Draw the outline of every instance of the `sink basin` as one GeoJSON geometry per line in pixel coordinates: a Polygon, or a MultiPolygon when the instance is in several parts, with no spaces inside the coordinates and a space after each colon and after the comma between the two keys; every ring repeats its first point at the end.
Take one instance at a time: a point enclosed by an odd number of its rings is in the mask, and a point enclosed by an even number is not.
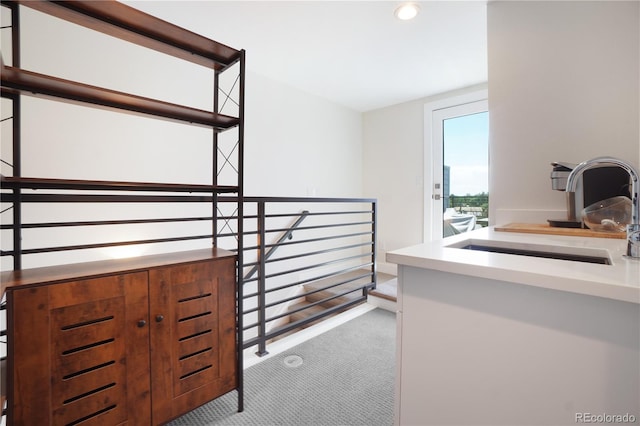
{"type": "Polygon", "coordinates": [[[446,246],[453,248],[523,256],[529,256],[553,259],[608,265],[612,264],[607,251],[598,249],[555,246],[548,246],[532,244],[524,244],[497,241],[477,240],[469,239],[446,246]]]}

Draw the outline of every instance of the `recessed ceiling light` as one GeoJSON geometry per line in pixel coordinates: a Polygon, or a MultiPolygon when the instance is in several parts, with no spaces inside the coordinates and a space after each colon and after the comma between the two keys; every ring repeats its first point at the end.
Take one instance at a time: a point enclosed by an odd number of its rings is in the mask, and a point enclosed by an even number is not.
{"type": "Polygon", "coordinates": [[[395,9],[394,13],[397,18],[403,20],[409,20],[415,18],[420,10],[419,6],[415,3],[403,3],[395,9]]]}

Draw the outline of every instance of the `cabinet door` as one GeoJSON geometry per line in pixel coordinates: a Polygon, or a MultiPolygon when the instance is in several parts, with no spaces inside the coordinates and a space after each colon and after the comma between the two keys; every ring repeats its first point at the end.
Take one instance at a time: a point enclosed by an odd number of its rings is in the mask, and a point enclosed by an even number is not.
{"type": "Polygon", "coordinates": [[[235,259],[224,259],[156,269],[150,271],[149,283],[150,287],[152,391],[153,424],[160,424],[189,411],[223,394],[236,388],[236,342],[235,259]]]}
{"type": "Polygon", "coordinates": [[[15,290],[9,294],[11,379],[13,384],[9,411],[9,424],[22,425],[65,425],[81,423],[87,425],[148,424],[150,414],[149,379],[148,290],[146,273],[134,273],[51,285],[28,289],[15,290]]]}

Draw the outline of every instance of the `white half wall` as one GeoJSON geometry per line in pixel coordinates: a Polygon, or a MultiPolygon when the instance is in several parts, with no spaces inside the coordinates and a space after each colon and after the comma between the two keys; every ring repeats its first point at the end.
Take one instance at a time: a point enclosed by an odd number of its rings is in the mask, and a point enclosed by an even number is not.
{"type": "Polygon", "coordinates": [[[491,173],[490,178],[490,217],[493,224],[516,220],[529,220],[533,217],[544,222],[546,212],[565,214],[565,193],[551,190],[550,180],[551,162],[560,161],[576,163],[602,155],[618,157],[639,166],[640,162],[640,135],[639,131],[640,99],[640,3],[633,1],[584,1],[566,2],[544,1],[493,1],[488,3],[488,45],[491,173]]]}

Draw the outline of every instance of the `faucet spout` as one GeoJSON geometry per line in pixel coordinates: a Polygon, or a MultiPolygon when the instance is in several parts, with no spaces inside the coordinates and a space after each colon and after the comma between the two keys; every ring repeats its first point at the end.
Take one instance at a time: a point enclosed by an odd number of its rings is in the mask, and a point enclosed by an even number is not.
{"type": "Polygon", "coordinates": [[[617,166],[627,171],[630,176],[631,180],[632,219],[633,224],[640,224],[640,176],[637,169],[631,164],[623,160],[612,157],[598,157],[593,159],[582,162],[573,169],[567,178],[566,193],[574,193],[576,190],[578,179],[586,170],[597,167],[608,166],[617,166]]]}

